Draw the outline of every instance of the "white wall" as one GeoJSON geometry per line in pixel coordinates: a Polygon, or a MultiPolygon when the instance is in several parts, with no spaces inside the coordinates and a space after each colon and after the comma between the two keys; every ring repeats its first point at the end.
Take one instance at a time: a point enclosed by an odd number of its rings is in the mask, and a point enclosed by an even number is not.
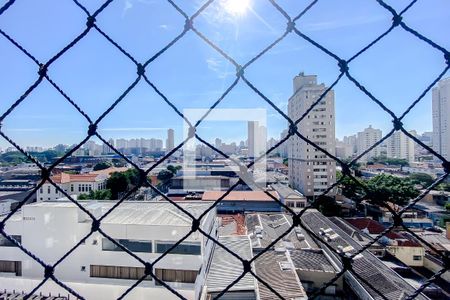
{"type": "MultiPolygon", "coordinates": [[[[47,264],[53,264],[90,232],[91,222],[81,210],[73,204],[65,202],[53,203],[46,202],[24,206],[20,213],[6,223],[5,231],[11,235],[21,235],[23,245],[47,264]]],[[[55,270],[55,276],[63,281],[92,283],[132,285],[136,280],[96,278],[90,278],[90,265],[104,265],[144,267],[141,263],[124,251],[102,251],[102,236],[97,232],[92,235],[63,261],[55,270]],[[82,272],[82,266],[86,268],[82,272]]],[[[156,248],[155,241],[178,241],[190,231],[192,226],[181,225],[174,225],[154,226],[133,224],[115,224],[103,223],[100,228],[106,233],[116,239],[126,239],[152,241],[154,252],[156,248]]],[[[155,268],[188,270],[198,270],[202,267],[202,271],[198,277],[196,284],[203,285],[206,269],[201,266],[208,261],[212,245],[211,241],[207,243],[204,236],[197,232],[190,235],[185,241],[196,241],[202,244],[202,255],[191,255],[169,254],[157,263],[155,268]]],[[[19,249],[14,247],[0,247],[0,260],[13,260],[22,261],[22,278],[42,279],[44,271],[42,267],[19,249]]],[[[203,230],[215,236],[215,213],[213,212],[204,217],[202,224],[203,230]]],[[[134,253],[145,261],[153,261],[161,255],[160,253],[134,253]]],[[[175,288],[187,290],[195,290],[195,284],[184,283],[167,283],[175,288]]],[[[146,281],[140,286],[155,287],[154,281],[146,281]]],[[[14,276],[14,274],[0,273],[0,276],[14,276]]]]}

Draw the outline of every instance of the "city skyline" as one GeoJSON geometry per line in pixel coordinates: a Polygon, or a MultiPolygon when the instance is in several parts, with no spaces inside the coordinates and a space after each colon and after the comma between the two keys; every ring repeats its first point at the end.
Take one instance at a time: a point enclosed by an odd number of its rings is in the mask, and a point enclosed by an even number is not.
{"type": "MultiPolygon", "coordinates": [[[[411,38],[405,32],[395,31],[351,65],[351,72],[376,96],[386,103],[396,113],[401,114],[408,106],[444,67],[442,58],[426,44],[411,38]]],[[[220,55],[193,35],[188,35],[148,67],[150,79],[181,111],[186,108],[208,108],[234,80],[234,69],[220,55]],[[186,56],[182,54],[186,47],[194,49],[186,56]],[[180,68],[166,68],[171,63],[177,64],[180,68]],[[176,82],[170,78],[183,78],[176,82]]],[[[99,117],[135,78],[134,66],[97,35],[90,35],[67,54],[67,59],[57,63],[49,69],[49,75],[93,118],[99,117]]],[[[80,142],[86,135],[88,123],[47,83],[42,83],[3,123],[3,131],[21,145],[49,146],[60,143],[72,144],[80,142]]],[[[357,0],[339,4],[335,3],[319,4],[298,23],[306,34],[319,41],[344,58],[350,57],[390,25],[392,16],[374,3],[361,5],[357,0]],[[350,6],[355,12],[351,19],[345,12],[350,6]]],[[[328,87],[340,73],[336,63],[298,37],[289,36],[246,70],[247,78],[285,112],[287,101],[291,94],[290,79],[299,73],[316,74],[328,87]],[[301,57],[310,57],[307,62],[301,57]],[[270,68],[270,73],[263,71],[270,68]]],[[[170,6],[164,3],[141,1],[116,2],[108,8],[108,13],[98,19],[97,24],[141,61],[147,59],[179,33],[178,28],[182,20],[170,6]],[[153,44],[140,35],[128,35],[144,20],[150,36],[155,37],[153,44]],[[142,19],[150,11],[159,11],[154,18],[142,19]]],[[[231,16],[229,12],[214,14],[221,5],[219,1],[196,20],[201,31],[240,63],[244,64],[285,31],[285,21],[269,3],[253,2],[245,17],[231,16]]],[[[1,16],[0,27],[13,36],[39,59],[45,61],[77,34],[85,21],[82,15],[72,13],[78,9],[71,3],[59,2],[57,6],[59,13],[56,20],[46,4],[18,4],[1,16]],[[36,33],[33,37],[26,34],[31,26],[36,33]],[[17,19],[25,20],[18,27],[17,19]],[[62,26],[52,26],[58,20],[62,26]],[[47,40],[44,46],[40,40],[47,40]]],[[[146,85],[140,83],[131,94],[99,124],[99,131],[105,139],[132,136],[163,138],[165,129],[172,128],[181,134],[182,121],[168,105],[146,85]]],[[[336,95],[336,136],[340,138],[361,130],[370,124],[387,132],[392,126],[390,117],[386,114],[345,78],[334,88],[336,95]],[[349,111],[371,111],[370,118],[355,113],[350,120],[347,116],[349,111]]],[[[4,111],[24,92],[37,76],[36,71],[28,59],[6,40],[0,39],[1,65],[12,71],[6,76],[2,73],[1,82],[10,88],[0,90],[0,112],[4,111]]],[[[406,13],[409,24],[445,47],[447,42],[438,28],[446,24],[450,25],[449,11],[440,9],[445,1],[437,1],[435,5],[426,5],[419,3],[406,13]]],[[[220,104],[218,108],[268,108],[268,137],[278,137],[287,123],[263,100],[241,82],[220,104]]],[[[419,131],[432,131],[431,92],[404,119],[405,128],[419,131]]],[[[246,132],[246,124],[230,125],[219,136],[223,141],[242,140],[246,132]]],[[[217,137],[216,131],[200,126],[204,138],[211,140],[217,137]]],[[[184,9],[192,13],[200,6],[200,2],[194,1],[182,4],[184,9]]],[[[298,13],[298,7],[292,3],[282,4],[292,16],[298,13]]],[[[405,6],[408,1],[399,1],[393,4],[398,10],[405,6]]],[[[10,147],[4,139],[0,139],[0,148],[10,147]]],[[[91,2],[87,6],[93,10],[98,3],[91,2]]],[[[174,138],[176,143],[182,141],[180,134],[174,138]]]]}

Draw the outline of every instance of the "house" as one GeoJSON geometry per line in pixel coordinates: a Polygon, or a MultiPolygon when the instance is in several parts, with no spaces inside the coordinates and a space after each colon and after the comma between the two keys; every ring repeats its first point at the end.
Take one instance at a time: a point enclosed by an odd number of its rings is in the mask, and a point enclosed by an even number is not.
{"type": "Polygon", "coordinates": [[[287,185],[279,183],[278,183],[270,185],[271,186],[275,192],[276,191],[281,202],[291,209],[295,212],[299,212],[300,211],[307,206],[307,198],[302,194],[298,191],[291,188],[287,185]]]}
{"type": "MultiPolygon", "coordinates": [[[[106,183],[108,176],[104,174],[74,174],[60,173],[51,177],[52,181],[68,194],[71,195],[89,194],[89,192],[94,191],[106,189],[106,183]]],[[[37,193],[37,201],[54,201],[61,198],[66,196],[54,186],[48,182],[45,182],[40,188],[37,193]]]]}

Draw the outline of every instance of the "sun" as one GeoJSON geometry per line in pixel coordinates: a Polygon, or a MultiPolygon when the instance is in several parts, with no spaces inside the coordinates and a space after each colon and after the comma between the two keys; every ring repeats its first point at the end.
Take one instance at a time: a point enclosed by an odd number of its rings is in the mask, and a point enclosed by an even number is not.
{"type": "Polygon", "coordinates": [[[222,2],[222,6],[227,13],[234,16],[240,16],[244,15],[247,11],[250,5],[250,0],[225,0],[222,2]]]}

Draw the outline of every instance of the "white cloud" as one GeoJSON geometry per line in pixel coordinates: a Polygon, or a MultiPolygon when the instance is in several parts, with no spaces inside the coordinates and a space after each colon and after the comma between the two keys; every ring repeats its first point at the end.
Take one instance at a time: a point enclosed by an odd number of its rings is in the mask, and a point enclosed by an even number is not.
{"type": "Polygon", "coordinates": [[[129,0],[125,0],[124,5],[124,7],[122,13],[122,19],[128,11],[129,10],[133,7],[133,3],[129,0]]]}
{"type": "Polygon", "coordinates": [[[220,79],[223,79],[235,74],[234,72],[229,71],[231,67],[229,62],[224,59],[217,58],[213,57],[210,57],[205,60],[209,69],[215,72],[220,79]]]}

